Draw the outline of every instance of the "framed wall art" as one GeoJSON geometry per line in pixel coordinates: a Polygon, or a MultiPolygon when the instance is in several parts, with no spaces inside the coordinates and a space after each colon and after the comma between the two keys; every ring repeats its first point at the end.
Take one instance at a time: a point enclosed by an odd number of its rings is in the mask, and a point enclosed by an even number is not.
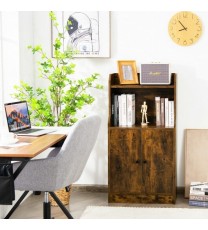
{"type": "MultiPolygon", "coordinates": [[[[105,11],[86,11],[88,12],[80,11],[73,12],[65,11],[57,11],[55,13],[60,27],[61,27],[64,34],[63,49],[65,50],[69,47],[77,53],[73,57],[101,57],[106,58],[110,57],[110,11],[103,12],[105,11]]],[[[52,40],[53,42],[58,32],[52,28],[52,40]]]]}
{"type": "Polygon", "coordinates": [[[119,76],[120,84],[137,84],[139,83],[138,78],[136,65],[136,61],[130,60],[121,60],[119,61],[118,62],[118,72],[119,76]]]}

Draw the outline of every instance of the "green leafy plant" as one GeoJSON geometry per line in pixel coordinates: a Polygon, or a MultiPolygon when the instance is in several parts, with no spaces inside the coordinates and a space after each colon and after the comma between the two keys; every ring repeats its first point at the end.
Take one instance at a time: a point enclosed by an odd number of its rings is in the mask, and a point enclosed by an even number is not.
{"type": "Polygon", "coordinates": [[[39,77],[49,82],[48,88],[34,88],[22,80],[19,85],[14,86],[15,91],[13,97],[19,100],[27,100],[31,113],[30,115],[33,125],[40,126],[70,126],[78,120],[76,116],[77,112],[82,109],[85,105],[92,104],[95,99],[86,90],[90,88],[103,89],[102,85],[96,83],[96,81],[100,75],[95,73],[88,77],[79,79],[70,78],[70,75],[75,74],[75,64],[71,62],[76,51],[69,49],[63,51],[63,43],[64,35],[68,28],[65,28],[63,32],[60,32],[58,23],[54,12],[50,12],[49,16],[52,22],[53,27],[57,30],[58,34],[53,43],[54,53],[54,57],[49,57],[43,49],[41,45],[27,47],[32,51],[33,54],[40,54],[40,61],[36,63],[38,64],[39,77]]]}

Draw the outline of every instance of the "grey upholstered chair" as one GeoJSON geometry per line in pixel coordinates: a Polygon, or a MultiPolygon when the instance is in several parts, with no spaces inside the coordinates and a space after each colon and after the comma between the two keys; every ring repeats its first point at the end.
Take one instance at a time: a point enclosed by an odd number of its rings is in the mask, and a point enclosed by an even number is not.
{"type": "MultiPolygon", "coordinates": [[[[98,133],[101,121],[100,117],[97,115],[92,115],[82,119],[72,126],[70,132],[67,137],[63,144],[61,148],[54,148],[51,150],[46,158],[30,160],[15,181],[15,190],[26,191],[19,200],[22,201],[29,191],[40,191],[45,192],[44,197],[44,218],[50,218],[50,203],[48,199],[48,193],[52,196],[62,210],[68,218],[73,218],[69,212],[64,206],[55,194],[54,191],[58,190],[62,188],[67,187],[77,181],[80,177],[86,164],[97,138],[98,133]]],[[[10,216],[19,204],[13,210],[9,215],[10,216]]]]}

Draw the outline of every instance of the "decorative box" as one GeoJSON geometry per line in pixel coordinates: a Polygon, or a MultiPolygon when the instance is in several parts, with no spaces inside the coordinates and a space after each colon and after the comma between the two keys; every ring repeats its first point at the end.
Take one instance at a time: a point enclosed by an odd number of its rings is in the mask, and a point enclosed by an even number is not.
{"type": "Polygon", "coordinates": [[[171,80],[169,68],[169,64],[164,64],[156,63],[158,64],[153,63],[155,64],[141,64],[140,73],[140,84],[152,84],[150,85],[159,84],[166,85],[170,84],[171,80]]]}

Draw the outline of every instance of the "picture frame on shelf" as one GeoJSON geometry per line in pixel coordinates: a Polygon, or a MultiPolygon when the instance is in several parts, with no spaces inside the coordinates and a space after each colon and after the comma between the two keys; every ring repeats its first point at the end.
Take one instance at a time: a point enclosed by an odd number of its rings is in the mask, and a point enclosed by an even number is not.
{"type": "Polygon", "coordinates": [[[139,84],[138,76],[137,74],[136,61],[134,60],[120,60],[117,62],[118,66],[118,72],[120,83],[121,84],[139,84]]]}
{"type": "MultiPolygon", "coordinates": [[[[110,58],[110,11],[56,11],[55,14],[60,27],[65,35],[63,41],[63,51],[67,50],[69,47],[77,53],[72,56],[78,58],[90,58],[94,57],[101,58],[110,58]]],[[[58,31],[52,28],[51,32],[52,42],[54,42],[54,39],[57,37],[58,31]]],[[[54,47],[52,47],[52,57],[54,52],[54,47]]]]}

